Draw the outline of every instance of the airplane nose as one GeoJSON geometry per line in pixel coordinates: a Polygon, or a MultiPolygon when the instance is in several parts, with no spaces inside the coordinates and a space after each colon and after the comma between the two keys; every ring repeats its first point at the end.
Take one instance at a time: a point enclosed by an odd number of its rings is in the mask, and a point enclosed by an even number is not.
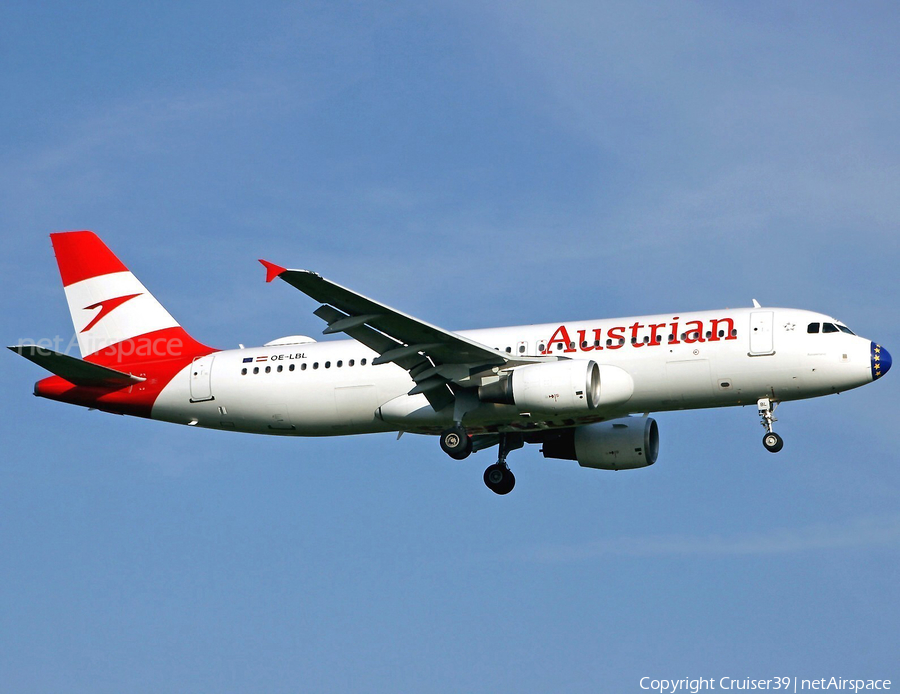
{"type": "Polygon", "coordinates": [[[892,364],[892,359],[890,353],[883,347],[873,342],[871,344],[871,364],[873,381],[885,375],[890,369],[892,364]]]}

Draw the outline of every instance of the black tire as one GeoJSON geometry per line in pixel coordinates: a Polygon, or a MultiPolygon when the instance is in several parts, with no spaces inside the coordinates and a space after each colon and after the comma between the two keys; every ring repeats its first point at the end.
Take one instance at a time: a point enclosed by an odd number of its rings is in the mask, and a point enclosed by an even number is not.
{"type": "Polygon", "coordinates": [[[496,491],[498,494],[503,495],[510,493],[513,489],[515,485],[515,478],[512,472],[508,468],[504,478],[504,482],[500,489],[496,491]]]}
{"type": "Polygon", "coordinates": [[[440,444],[443,451],[451,457],[457,460],[462,460],[469,456],[472,451],[472,442],[471,438],[463,427],[455,427],[445,430],[440,436],[440,444]]]}
{"type": "Polygon", "coordinates": [[[515,478],[512,472],[504,465],[496,463],[486,469],[484,475],[484,481],[486,485],[490,490],[499,495],[505,495],[512,491],[515,485],[515,478]]]}
{"type": "Polygon", "coordinates": [[[770,433],[766,433],[763,438],[763,445],[769,452],[776,453],[782,450],[784,442],[781,436],[776,433],[772,432],[770,433]]]}

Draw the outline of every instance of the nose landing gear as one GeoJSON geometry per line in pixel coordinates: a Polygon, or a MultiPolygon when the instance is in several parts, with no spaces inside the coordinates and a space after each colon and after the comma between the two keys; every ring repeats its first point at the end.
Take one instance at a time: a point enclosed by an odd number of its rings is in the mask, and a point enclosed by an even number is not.
{"type": "Polygon", "coordinates": [[[775,453],[781,450],[784,444],[782,437],[778,434],[774,432],[769,432],[763,436],[763,446],[769,451],[775,453]]]}
{"type": "Polygon", "coordinates": [[[758,400],[758,413],[762,420],[761,424],[766,428],[767,432],[763,438],[763,444],[766,449],[772,453],[776,453],[783,449],[784,443],[782,437],[773,431],[772,423],[778,420],[774,416],[774,411],[778,404],[768,398],[763,398],[758,400]]]}

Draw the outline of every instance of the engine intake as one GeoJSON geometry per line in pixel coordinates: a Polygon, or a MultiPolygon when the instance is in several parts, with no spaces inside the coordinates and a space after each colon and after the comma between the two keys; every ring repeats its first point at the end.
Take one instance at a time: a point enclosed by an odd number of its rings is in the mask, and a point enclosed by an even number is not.
{"type": "Polygon", "coordinates": [[[610,470],[635,469],[655,464],[659,451],[659,439],[658,426],[654,419],[647,417],[626,417],[561,431],[557,437],[545,440],[542,451],[545,458],[576,460],[583,467],[610,470]]]}

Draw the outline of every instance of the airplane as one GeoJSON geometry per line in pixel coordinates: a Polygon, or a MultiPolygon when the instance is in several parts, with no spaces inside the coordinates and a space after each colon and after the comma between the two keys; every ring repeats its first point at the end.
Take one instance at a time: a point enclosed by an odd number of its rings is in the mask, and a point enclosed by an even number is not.
{"type": "Polygon", "coordinates": [[[845,324],[825,314],[798,309],[754,307],[622,318],[575,321],[451,332],[398,311],[310,271],[289,269],[261,259],[268,283],[278,278],[321,304],[313,313],[326,323],[324,335],[342,334],[351,339],[322,341],[300,335],[284,337],[258,347],[220,350],[194,340],[91,230],[50,234],[82,359],[36,344],[19,344],[9,348],[54,374],[35,383],[33,395],[102,411],[226,431],[285,436],[329,436],[385,432],[437,435],[444,453],[457,460],[496,445],[499,458],[484,471],[484,483],[495,494],[508,494],[516,484],[506,456],[527,443],[541,445],[544,458],[573,460],[583,467],[608,470],[639,469],[657,462],[660,429],[649,413],[755,404],[764,429],[763,444],[770,453],[782,450],[783,440],[772,428],[779,403],[838,393],[876,381],[888,372],[893,361],[886,348],[854,334],[845,324]]]}

